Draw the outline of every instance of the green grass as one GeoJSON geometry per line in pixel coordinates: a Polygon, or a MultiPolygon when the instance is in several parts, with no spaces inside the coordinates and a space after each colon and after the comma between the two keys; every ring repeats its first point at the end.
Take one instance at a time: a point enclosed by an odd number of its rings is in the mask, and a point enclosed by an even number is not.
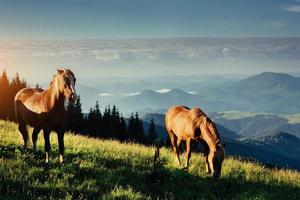
{"type": "Polygon", "coordinates": [[[49,165],[44,164],[43,137],[40,133],[38,143],[39,151],[35,154],[31,148],[25,151],[20,146],[21,139],[16,124],[0,121],[0,199],[132,199],[300,199],[300,175],[297,171],[268,169],[258,164],[239,160],[230,157],[226,159],[223,165],[222,176],[218,181],[214,180],[205,173],[205,163],[202,155],[193,153],[191,160],[191,166],[188,172],[177,167],[172,152],[165,148],[161,149],[160,161],[157,165],[153,165],[153,158],[155,149],[135,144],[123,144],[116,141],[93,139],[68,133],[65,137],[66,155],[66,162],[63,166],[59,164],[56,134],[51,134],[52,152],[52,159],[49,165]]]}

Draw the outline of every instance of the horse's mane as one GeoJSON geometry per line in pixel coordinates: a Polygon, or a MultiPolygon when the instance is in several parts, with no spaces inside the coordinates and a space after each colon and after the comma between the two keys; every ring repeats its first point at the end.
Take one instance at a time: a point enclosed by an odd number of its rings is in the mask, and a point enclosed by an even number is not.
{"type": "Polygon", "coordinates": [[[220,136],[216,127],[215,123],[213,122],[212,121],[209,117],[206,116],[205,119],[205,123],[207,127],[210,131],[209,130],[208,135],[212,142],[217,145],[218,144],[221,142],[220,137],[220,136]]]}
{"type": "MultiPolygon", "coordinates": [[[[76,79],[74,73],[69,69],[62,69],[62,70],[65,74],[70,75],[72,76],[75,81],[76,79]]],[[[50,83],[49,87],[53,87],[54,80],[58,77],[57,76],[61,75],[59,73],[54,75],[53,76],[53,77],[50,83]]]]}
{"type": "MultiPolygon", "coordinates": [[[[206,133],[205,133],[208,137],[211,140],[212,144],[216,144],[216,145],[220,143],[220,137],[217,129],[214,123],[200,108],[193,108],[191,109],[190,110],[190,115],[193,121],[193,124],[195,124],[195,126],[199,127],[202,125],[206,126],[206,128],[210,131],[206,131],[206,133]]],[[[188,109],[187,107],[184,108],[188,109]]]]}

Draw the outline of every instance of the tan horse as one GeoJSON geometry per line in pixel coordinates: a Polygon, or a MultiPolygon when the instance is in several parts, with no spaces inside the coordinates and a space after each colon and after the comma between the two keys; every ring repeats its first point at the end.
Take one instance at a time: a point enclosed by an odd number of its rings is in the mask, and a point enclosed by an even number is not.
{"type": "Polygon", "coordinates": [[[76,80],[72,71],[68,69],[59,69],[57,74],[53,76],[53,79],[50,84],[49,88],[45,90],[39,89],[24,88],[17,93],[14,100],[15,106],[16,119],[19,124],[19,130],[23,137],[23,144],[26,149],[28,141],[27,125],[28,125],[34,128],[32,135],[33,148],[36,150],[36,144],[39,132],[43,129],[45,143],[46,163],[49,161],[49,153],[51,148],[49,136],[52,131],[56,131],[58,136],[59,149],[60,153],[60,163],[64,163],[64,140],[63,142],[66,121],[67,107],[68,103],[70,102],[74,103],[77,97],[75,89],[75,84],[76,80]]]}
{"type": "Polygon", "coordinates": [[[191,154],[191,142],[194,140],[199,141],[203,144],[204,148],[204,153],[206,160],[206,173],[212,173],[213,178],[218,178],[221,174],[221,169],[225,154],[224,146],[221,142],[219,135],[214,123],[198,108],[189,109],[189,108],[181,106],[174,106],[167,111],[165,121],[168,134],[169,135],[174,152],[179,165],[181,165],[179,155],[179,147],[182,141],[186,141],[186,162],[185,167],[187,170],[191,154]]]}

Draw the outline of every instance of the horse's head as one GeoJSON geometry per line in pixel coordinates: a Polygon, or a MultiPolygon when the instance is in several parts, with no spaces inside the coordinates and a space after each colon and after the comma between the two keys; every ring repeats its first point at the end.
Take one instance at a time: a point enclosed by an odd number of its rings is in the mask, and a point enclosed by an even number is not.
{"type": "Polygon", "coordinates": [[[225,153],[224,144],[218,143],[215,149],[211,149],[209,155],[208,154],[208,159],[209,163],[213,178],[219,178],[221,174],[222,164],[225,157],[225,153]]]}
{"type": "Polygon", "coordinates": [[[208,162],[211,173],[212,171],[212,176],[215,178],[219,178],[221,175],[222,164],[225,157],[225,145],[220,142],[220,139],[218,131],[215,125],[209,118],[205,117],[203,120],[206,127],[205,132],[202,133],[206,135],[205,138],[211,142],[208,142],[209,146],[208,162]]]}
{"type": "Polygon", "coordinates": [[[60,93],[64,95],[65,99],[66,100],[73,103],[76,101],[77,97],[76,91],[75,88],[76,79],[74,74],[71,70],[67,69],[57,69],[58,73],[56,76],[57,81],[58,83],[57,85],[59,92],[60,93]]]}

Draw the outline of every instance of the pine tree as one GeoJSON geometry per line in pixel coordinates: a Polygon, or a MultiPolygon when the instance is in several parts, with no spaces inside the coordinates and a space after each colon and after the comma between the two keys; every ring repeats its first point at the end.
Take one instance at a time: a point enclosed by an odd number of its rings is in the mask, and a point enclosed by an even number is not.
{"type": "Polygon", "coordinates": [[[121,113],[120,122],[120,134],[121,132],[120,138],[121,140],[125,140],[126,138],[126,122],[123,116],[122,115],[121,113]]]}
{"type": "Polygon", "coordinates": [[[94,112],[97,119],[101,118],[101,113],[99,103],[97,99],[94,109],[94,112]]]}
{"type": "Polygon", "coordinates": [[[10,99],[11,93],[10,95],[9,80],[6,71],[4,70],[1,77],[0,78],[0,119],[6,119],[8,118],[9,106],[11,106],[10,103],[10,99]]]}
{"type": "Polygon", "coordinates": [[[135,119],[133,114],[132,112],[128,122],[127,133],[127,137],[126,139],[133,141],[135,138],[136,127],[135,124],[135,119]]]}
{"type": "Polygon", "coordinates": [[[17,92],[26,87],[27,87],[26,81],[23,78],[22,81],[18,73],[17,72],[10,84],[9,89],[10,90],[9,95],[9,104],[8,109],[9,107],[8,113],[7,115],[10,120],[14,120],[15,115],[14,108],[14,98],[17,93],[17,92]]]}
{"type": "Polygon", "coordinates": [[[155,125],[153,118],[152,118],[150,122],[150,123],[148,131],[148,144],[154,144],[154,143],[157,138],[156,130],[155,125]]]}
{"type": "Polygon", "coordinates": [[[68,111],[68,118],[67,123],[68,129],[76,133],[79,133],[83,131],[83,117],[81,105],[80,98],[80,96],[79,95],[75,103],[76,104],[69,103],[67,111],[68,111]]]}
{"type": "Polygon", "coordinates": [[[103,124],[101,111],[100,110],[100,106],[98,100],[97,100],[93,110],[93,114],[92,112],[93,117],[91,122],[91,126],[93,127],[94,136],[97,137],[103,137],[104,135],[103,136],[103,131],[102,124],[103,124]]]}
{"type": "Polygon", "coordinates": [[[83,117],[82,108],[81,99],[79,95],[75,103],[75,112],[78,118],[82,119],[83,117]]]}
{"type": "Polygon", "coordinates": [[[69,102],[67,109],[67,130],[75,131],[74,130],[75,122],[74,118],[75,120],[75,111],[74,104],[70,103],[69,102]]]}
{"type": "Polygon", "coordinates": [[[35,86],[36,89],[41,89],[40,85],[37,83],[35,86]]]}
{"type": "Polygon", "coordinates": [[[95,116],[94,109],[92,108],[90,108],[87,119],[87,129],[89,136],[95,137],[96,133],[95,135],[95,130],[94,126],[95,116]]]}
{"type": "Polygon", "coordinates": [[[145,143],[146,141],[145,142],[145,137],[143,125],[143,121],[139,119],[139,116],[137,112],[136,113],[134,119],[134,126],[135,131],[134,133],[136,141],[140,143],[145,143]]]}

